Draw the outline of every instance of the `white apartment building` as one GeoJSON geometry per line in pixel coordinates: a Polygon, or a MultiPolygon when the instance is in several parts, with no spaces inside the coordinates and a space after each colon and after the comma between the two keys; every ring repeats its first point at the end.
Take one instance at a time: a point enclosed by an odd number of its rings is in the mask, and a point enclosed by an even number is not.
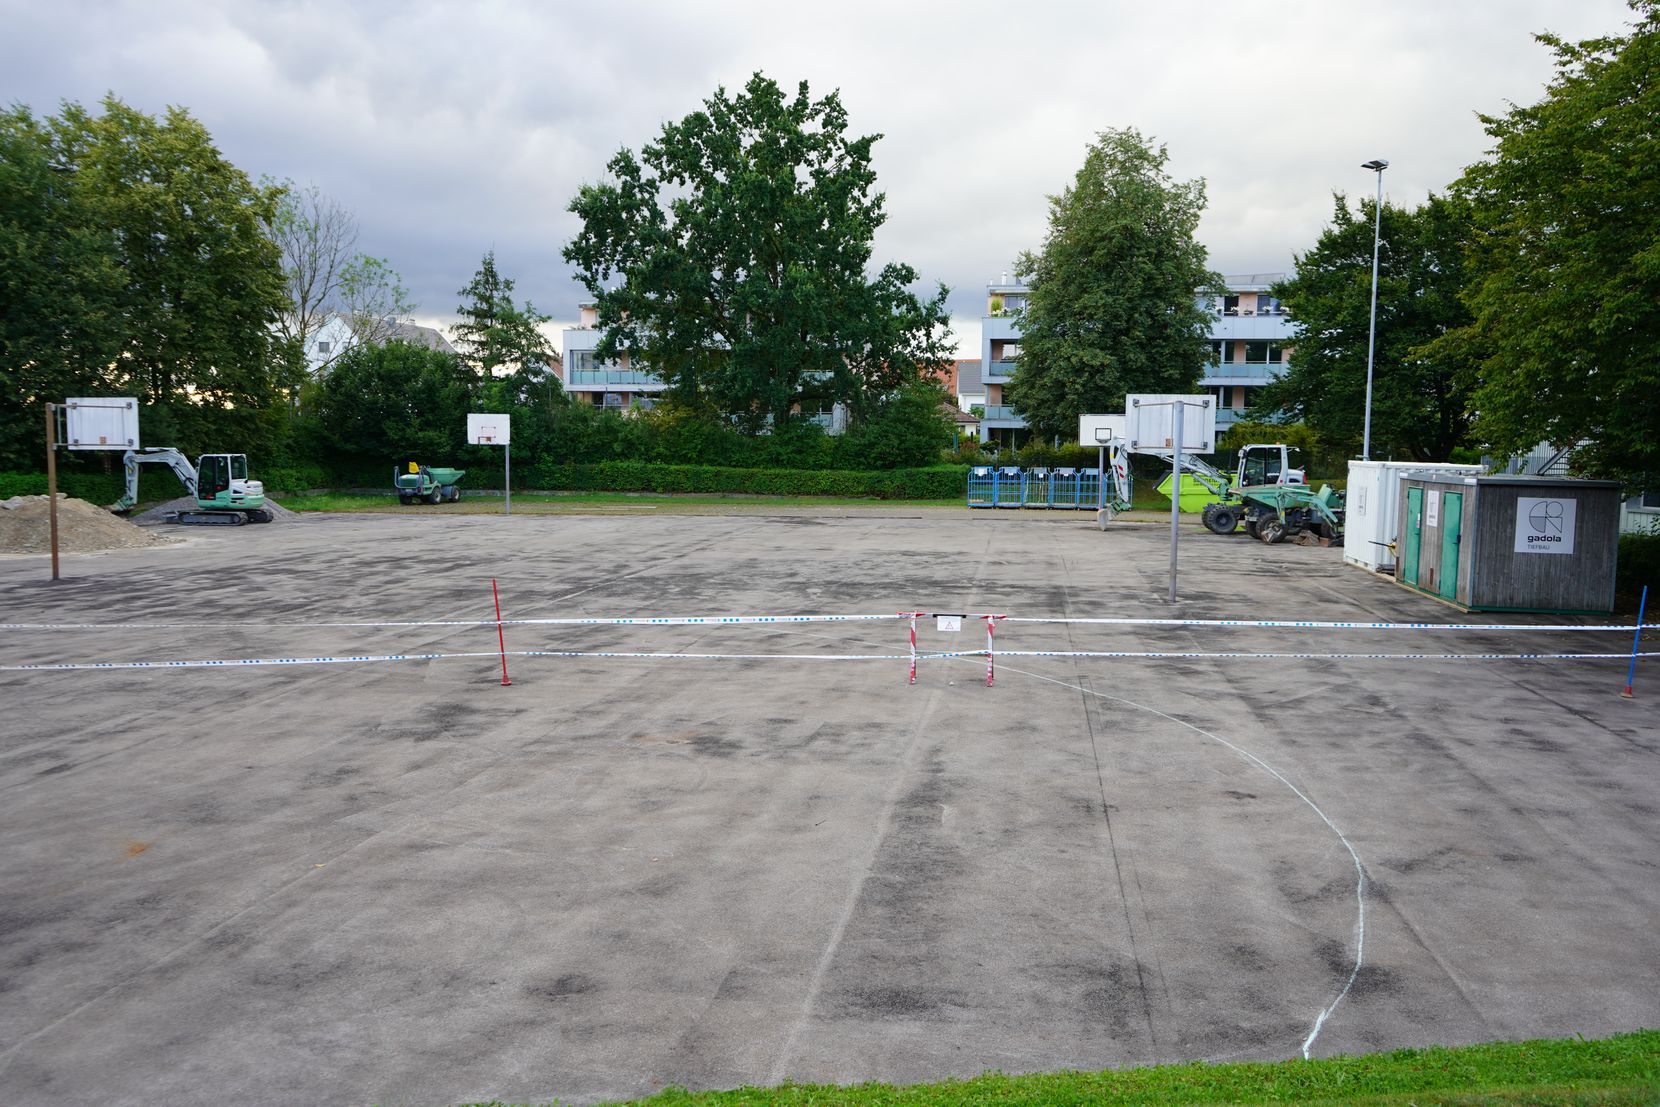
{"type": "MultiPolygon", "coordinates": [[[[1223,294],[1201,300],[1213,317],[1210,334],[1212,357],[1199,386],[1217,398],[1219,431],[1239,421],[1252,406],[1252,392],[1284,373],[1290,352],[1291,321],[1284,307],[1268,293],[1272,285],[1288,277],[1283,273],[1225,275],[1223,294]]],[[[1003,391],[1016,370],[1020,355],[1020,329],[1012,316],[1027,303],[1029,289],[1020,283],[989,283],[986,314],[982,317],[981,380],[986,392],[985,413],[981,423],[981,440],[1017,446],[1027,424],[1005,401],[1003,391]]]]}

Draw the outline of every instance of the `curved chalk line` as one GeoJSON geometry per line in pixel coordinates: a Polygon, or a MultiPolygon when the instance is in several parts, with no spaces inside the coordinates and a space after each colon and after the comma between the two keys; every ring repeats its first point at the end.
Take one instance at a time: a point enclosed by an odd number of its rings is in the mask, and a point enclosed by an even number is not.
{"type": "Polygon", "coordinates": [[[1005,671],[1027,676],[1085,694],[1121,703],[1175,723],[1226,747],[1279,781],[1316,814],[1336,836],[1350,856],[1357,876],[1356,893],[1357,913],[1354,931],[1355,953],[1353,966],[1342,988],[1326,1007],[1319,1011],[1307,1036],[1301,1044],[1302,1058],[1309,1059],[1311,1048],[1326,1022],[1353,987],[1363,963],[1365,932],[1365,871],[1357,851],[1338,827],[1311,798],[1271,765],[1255,754],[1203,728],[1152,707],[1125,698],[1096,691],[1040,674],[1004,666],[1005,671]]]}

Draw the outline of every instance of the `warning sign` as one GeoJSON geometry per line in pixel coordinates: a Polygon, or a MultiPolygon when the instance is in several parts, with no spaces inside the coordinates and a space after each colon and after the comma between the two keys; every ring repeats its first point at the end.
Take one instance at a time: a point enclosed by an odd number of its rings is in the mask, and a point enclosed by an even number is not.
{"type": "Polygon", "coordinates": [[[1576,513],[1576,499],[1553,498],[1518,498],[1514,550],[1519,553],[1570,554],[1574,552],[1576,513]]]}

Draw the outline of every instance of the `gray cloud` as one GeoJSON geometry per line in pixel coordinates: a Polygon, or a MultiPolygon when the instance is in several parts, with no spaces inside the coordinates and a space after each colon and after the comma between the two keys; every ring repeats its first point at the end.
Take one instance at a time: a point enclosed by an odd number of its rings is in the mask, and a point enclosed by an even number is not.
{"type": "Polygon", "coordinates": [[[758,68],[787,86],[806,78],[817,94],[839,88],[858,133],[882,132],[875,159],[889,214],[876,251],[949,285],[965,344],[976,335],[984,285],[1042,239],[1049,195],[1064,188],[1095,132],[1131,125],[1169,145],[1173,175],[1206,179],[1210,204],[1200,232],[1216,267],[1229,272],[1286,270],[1329,218],[1333,190],[1369,194],[1375,180],[1359,163],[1387,157],[1386,194],[1404,203],[1441,190],[1488,147],[1476,114],[1538,99],[1553,71],[1534,31],[1580,38],[1619,31],[1631,15],[1621,0],[1298,1],[1256,4],[897,4],[849,0],[837,5],[627,3],[610,5],[258,2],[7,3],[0,59],[8,98],[49,114],[63,99],[92,104],[108,90],[147,112],[181,104],[207,125],[226,154],[246,170],[315,184],[358,214],[362,248],[388,258],[412,290],[424,319],[447,320],[485,249],[540,308],[568,321],[581,294],[559,252],[576,227],[565,205],[621,145],[636,149],[722,84],[733,89],[758,68]]]}

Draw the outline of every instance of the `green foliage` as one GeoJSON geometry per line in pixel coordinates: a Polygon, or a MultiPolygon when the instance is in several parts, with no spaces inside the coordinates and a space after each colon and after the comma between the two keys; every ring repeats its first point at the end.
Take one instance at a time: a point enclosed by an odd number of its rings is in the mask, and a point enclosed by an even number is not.
{"type": "Polygon", "coordinates": [[[537,329],[551,317],[537,311],[528,300],[521,309],[511,298],[515,283],[497,272],[493,250],[486,253],[471,283],[457,293],[463,298],[457,309],[460,320],[453,328],[454,343],[463,363],[480,383],[506,373],[529,373],[544,369],[556,356],[547,338],[537,329]]]}
{"type": "Polygon", "coordinates": [[[1660,533],[1644,534],[1623,534],[1619,537],[1616,590],[1621,593],[1636,596],[1646,584],[1649,589],[1649,608],[1644,621],[1655,621],[1660,609],[1660,533]]]}
{"type": "Polygon", "coordinates": [[[307,388],[306,405],[332,451],[338,456],[383,458],[387,464],[406,454],[429,458],[453,457],[463,445],[471,395],[464,371],[455,356],[407,342],[393,341],[380,346],[359,345],[345,353],[320,380],[307,388]]]}
{"type": "MultiPolygon", "coordinates": [[[[1438,340],[1471,320],[1459,297],[1465,282],[1464,253],[1471,240],[1469,207],[1459,199],[1433,196],[1412,211],[1385,202],[1381,218],[1370,456],[1443,461],[1469,437],[1466,349],[1438,340]]],[[[1313,248],[1297,258],[1296,276],[1272,289],[1293,314],[1293,356],[1287,375],[1260,390],[1254,403],[1266,411],[1283,411],[1358,456],[1364,437],[1366,370],[1370,330],[1371,280],[1376,202],[1366,198],[1356,213],[1339,193],[1332,221],[1313,248]]]]}
{"type": "Polygon", "coordinates": [[[570,206],[584,226],[563,252],[596,302],[603,334],[596,352],[601,359],[648,366],[670,386],[670,398],[691,409],[734,414],[747,433],[782,432],[799,414],[846,402],[858,416],[946,360],[944,287],[926,303],[908,290],[918,277],[911,267],[892,263],[868,278],[872,238],[886,218],[870,164],[875,135],[847,137],[848,118],[836,93],[814,101],[804,81],[792,99],[774,82],[757,72],[735,98],[721,88],[698,110],[670,124],[637,155],[624,148],[608,164],[612,182],[583,187],[570,206]]]}
{"type": "Polygon", "coordinates": [[[1491,156],[1470,167],[1455,187],[1473,203],[1476,233],[1465,300],[1476,321],[1450,338],[1480,360],[1473,390],[1477,433],[1500,453],[1520,453],[1542,441],[1565,445],[1589,438],[1592,443],[1576,453],[1576,467],[1588,474],[1627,480],[1637,486],[1660,485],[1660,181],[1654,129],[1660,106],[1660,0],[1631,0],[1637,18],[1629,35],[1569,43],[1547,33],[1536,37],[1555,53],[1556,76],[1540,103],[1481,118],[1496,144],[1491,156]]]}
{"type": "Polygon", "coordinates": [[[952,442],[955,427],[941,406],[948,403],[944,391],[933,381],[923,381],[902,388],[863,410],[837,446],[841,458],[860,457],[867,467],[882,469],[922,467],[933,463],[952,442]]]}
{"type": "Polygon", "coordinates": [[[1231,470],[1239,449],[1247,445],[1282,443],[1300,450],[1301,464],[1311,481],[1320,476],[1346,479],[1348,451],[1346,438],[1335,443],[1305,424],[1240,421],[1231,426],[1218,443],[1218,456],[1212,460],[1220,469],[1231,470]]]}
{"type": "Polygon", "coordinates": [[[276,191],[259,188],[220,155],[205,129],[183,109],[171,108],[160,121],[109,97],[96,117],[76,104],[65,104],[58,116],[38,121],[22,106],[0,115],[0,464],[34,464],[41,449],[41,404],[71,395],[139,395],[144,439],[193,452],[207,448],[259,450],[277,439],[287,408],[287,391],[298,381],[298,349],[275,341],[270,325],[283,298],[280,259],[263,231],[276,203],[276,191]]]}
{"type": "Polygon", "coordinates": [[[1020,412],[1039,440],[1071,435],[1081,412],[1123,411],[1127,392],[1182,393],[1193,391],[1208,357],[1209,316],[1196,298],[1221,280],[1206,267],[1206,253],[1193,237],[1205,203],[1203,181],[1175,182],[1164,170],[1168,154],[1133,129],[1103,131],[1089,148],[1072,185],[1050,200],[1049,229],[1040,252],[1023,254],[1016,270],[1031,288],[1029,303],[1020,316],[1022,339],[1018,373],[1004,391],[1007,402],[1020,412]]]}
{"type": "Polygon", "coordinates": [[[538,488],[572,490],[671,493],[709,493],[897,499],[956,499],[963,494],[966,470],[958,465],[883,471],[749,469],[686,465],[666,465],[635,461],[616,461],[593,464],[547,464],[536,467],[522,477],[515,471],[515,484],[538,488]]]}

